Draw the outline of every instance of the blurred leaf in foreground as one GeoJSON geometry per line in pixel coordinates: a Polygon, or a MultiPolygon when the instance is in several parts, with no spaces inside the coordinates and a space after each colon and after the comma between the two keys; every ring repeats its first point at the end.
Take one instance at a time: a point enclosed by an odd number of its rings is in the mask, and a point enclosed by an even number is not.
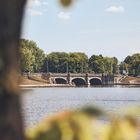
{"type": "Polygon", "coordinates": [[[66,112],[59,113],[40,122],[39,124],[32,128],[28,129],[26,134],[27,138],[27,140],[138,140],[139,124],[135,117],[127,115],[121,116],[119,114],[114,116],[115,117],[108,116],[108,118],[106,119],[101,119],[107,117],[101,110],[95,107],[87,107],[81,109],[69,111],[64,111],[66,112]],[[98,118],[101,116],[103,118],[98,118]]]}
{"type": "Polygon", "coordinates": [[[72,4],[72,0],[60,0],[60,2],[63,6],[67,7],[71,5],[72,4]]]}

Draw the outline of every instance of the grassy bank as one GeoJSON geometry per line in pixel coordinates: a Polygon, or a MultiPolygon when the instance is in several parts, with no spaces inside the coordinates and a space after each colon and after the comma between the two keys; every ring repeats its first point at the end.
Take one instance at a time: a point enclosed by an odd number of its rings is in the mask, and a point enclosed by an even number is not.
{"type": "Polygon", "coordinates": [[[123,84],[132,84],[134,82],[138,84],[140,84],[140,77],[137,77],[127,76],[120,82],[123,84]]]}

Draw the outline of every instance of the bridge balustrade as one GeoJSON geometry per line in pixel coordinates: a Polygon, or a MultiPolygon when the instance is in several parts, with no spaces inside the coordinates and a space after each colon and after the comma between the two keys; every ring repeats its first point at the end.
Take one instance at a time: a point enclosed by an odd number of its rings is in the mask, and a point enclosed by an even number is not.
{"type": "Polygon", "coordinates": [[[96,74],[84,73],[49,73],[50,76],[55,77],[60,77],[58,76],[62,77],[66,76],[65,77],[69,75],[67,74],[70,74],[71,77],[84,77],[88,74],[89,77],[97,77],[95,76],[100,77],[103,75],[101,74],[96,74]]]}

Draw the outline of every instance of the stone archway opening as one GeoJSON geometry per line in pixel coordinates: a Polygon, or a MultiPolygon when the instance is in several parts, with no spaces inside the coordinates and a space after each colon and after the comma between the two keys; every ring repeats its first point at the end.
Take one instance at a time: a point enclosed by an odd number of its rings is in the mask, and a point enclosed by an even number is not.
{"type": "Polygon", "coordinates": [[[56,84],[67,84],[67,81],[65,79],[61,78],[56,78],[55,81],[56,84]]]}
{"type": "Polygon", "coordinates": [[[90,80],[90,84],[91,86],[98,85],[102,85],[102,80],[97,78],[94,78],[90,80]]]}
{"type": "Polygon", "coordinates": [[[72,80],[72,84],[73,84],[78,87],[82,86],[86,86],[86,81],[81,78],[76,78],[72,80]]]}

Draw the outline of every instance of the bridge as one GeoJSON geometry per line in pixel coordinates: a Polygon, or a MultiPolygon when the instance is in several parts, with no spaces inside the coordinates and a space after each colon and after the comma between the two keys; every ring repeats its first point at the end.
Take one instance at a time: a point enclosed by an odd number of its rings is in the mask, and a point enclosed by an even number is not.
{"type": "Polygon", "coordinates": [[[106,85],[115,84],[119,83],[119,82],[122,77],[121,75],[113,75],[97,74],[81,73],[76,73],[78,74],[72,73],[44,73],[43,76],[45,79],[49,80],[51,84],[66,84],[80,86],[87,86],[92,85],[90,86],[99,85],[106,85]]]}

